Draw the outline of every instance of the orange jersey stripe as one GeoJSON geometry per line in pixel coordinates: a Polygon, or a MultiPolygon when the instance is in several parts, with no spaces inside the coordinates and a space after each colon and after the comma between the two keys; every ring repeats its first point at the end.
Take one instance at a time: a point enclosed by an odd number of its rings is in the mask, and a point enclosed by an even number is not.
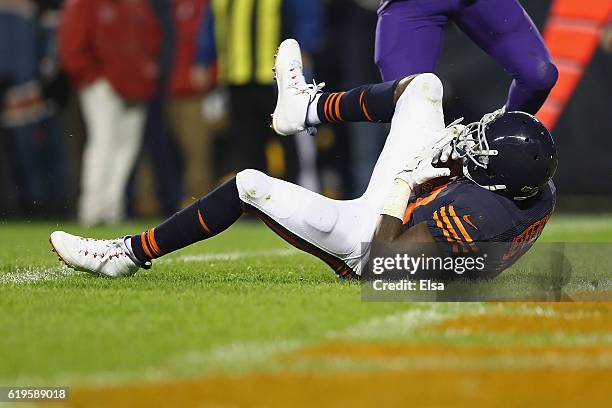
{"type": "Polygon", "coordinates": [[[148,257],[152,259],[154,257],[149,248],[146,240],[145,232],[143,232],[140,237],[141,239],[141,245],[144,251],[148,257]]]}
{"type": "Polygon", "coordinates": [[[404,225],[408,223],[410,220],[417,206],[416,202],[411,202],[413,203],[409,203],[406,209],[404,217],[403,222],[404,225]]]}
{"type": "Polygon", "coordinates": [[[416,208],[431,203],[447,186],[448,188],[449,183],[446,183],[436,188],[431,192],[429,196],[425,197],[419,198],[413,203],[411,203],[407,206],[403,222],[403,224],[407,224],[412,216],[416,208]]]}
{"type": "Polygon", "coordinates": [[[454,238],[461,246],[464,251],[466,250],[463,243],[461,239],[456,232],[447,216],[446,211],[446,207],[441,207],[440,212],[443,221],[454,238]]]}
{"type": "Polygon", "coordinates": [[[154,234],[154,228],[151,228],[148,232],[147,236],[151,245],[151,247],[156,256],[158,257],[162,255],[162,252],[156,242],[154,234]]]}
{"type": "Polygon", "coordinates": [[[453,243],[453,252],[457,253],[457,245],[456,245],[454,240],[451,238],[449,233],[444,226],[440,220],[438,216],[438,211],[434,212],[433,218],[436,223],[437,227],[441,229],[444,235],[449,243],[453,243]]]}
{"type": "Polygon", "coordinates": [[[449,208],[449,213],[452,218],[463,236],[468,243],[470,247],[473,251],[477,251],[477,247],[473,244],[473,240],[465,228],[461,220],[456,214],[454,207],[454,206],[450,205],[449,208]]]}
{"type": "Polygon", "coordinates": [[[202,215],[199,209],[198,210],[198,216],[199,222],[202,227],[208,234],[213,235],[210,229],[203,219],[202,215]]]}

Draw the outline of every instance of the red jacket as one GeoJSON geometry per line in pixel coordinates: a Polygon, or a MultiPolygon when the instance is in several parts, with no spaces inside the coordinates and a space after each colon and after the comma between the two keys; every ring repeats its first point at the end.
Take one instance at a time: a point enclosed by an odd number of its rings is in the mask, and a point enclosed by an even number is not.
{"type": "Polygon", "coordinates": [[[126,99],[143,101],[151,97],[155,90],[158,69],[156,63],[160,40],[159,28],[155,17],[149,6],[148,0],[66,0],[59,30],[59,54],[62,65],[77,86],[84,86],[103,76],[110,82],[115,90],[126,99]]]}
{"type": "Polygon", "coordinates": [[[172,67],[172,78],[170,84],[170,93],[175,96],[180,96],[198,93],[198,90],[192,89],[190,73],[195,57],[196,43],[201,20],[204,13],[204,8],[205,0],[173,0],[174,21],[176,26],[176,38],[174,54],[174,63],[172,67]]]}
{"type": "Polygon", "coordinates": [[[173,7],[174,19],[176,27],[176,36],[173,66],[170,88],[172,96],[184,96],[197,94],[202,92],[202,90],[194,89],[191,82],[190,75],[191,69],[194,65],[198,33],[207,1],[205,0],[173,0],[173,7]]]}

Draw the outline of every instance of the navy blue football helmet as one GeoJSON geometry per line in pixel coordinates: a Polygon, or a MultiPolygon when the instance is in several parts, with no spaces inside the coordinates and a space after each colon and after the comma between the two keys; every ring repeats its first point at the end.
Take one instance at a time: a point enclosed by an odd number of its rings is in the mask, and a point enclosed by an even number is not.
{"type": "Polygon", "coordinates": [[[519,111],[507,112],[500,110],[484,116],[480,121],[467,125],[456,142],[455,149],[458,156],[463,158],[463,172],[466,177],[481,187],[501,194],[515,200],[523,200],[533,196],[552,178],[557,169],[558,159],[555,143],[546,127],[535,116],[519,111]]]}

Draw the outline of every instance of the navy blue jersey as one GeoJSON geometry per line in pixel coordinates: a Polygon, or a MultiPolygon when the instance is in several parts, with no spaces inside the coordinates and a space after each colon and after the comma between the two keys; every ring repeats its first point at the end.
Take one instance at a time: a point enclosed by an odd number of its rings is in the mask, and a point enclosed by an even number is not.
{"type": "Polygon", "coordinates": [[[526,252],[540,235],[555,206],[556,194],[554,185],[551,181],[535,196],[523,201],[516,201],[485,189],[464,178],[436,187],[430,192],[412,198],[407,208],[404,223],[407,229],[421,223],[426,223],[441,252],[446,256],[451,256],[479,252],[479,243],[498,242],[497,248],[503,250],[495,258],[490,260],[492,269],[498,273],[510,266],[522,255],[526,252]]]}

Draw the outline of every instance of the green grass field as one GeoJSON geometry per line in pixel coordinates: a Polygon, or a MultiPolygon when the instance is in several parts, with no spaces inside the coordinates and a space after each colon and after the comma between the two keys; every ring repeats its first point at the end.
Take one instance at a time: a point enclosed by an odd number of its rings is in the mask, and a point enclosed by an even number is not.
{"type": "MultiPolygon", "coordinates": [[[[105,239],[142,230],[146,225],[133,224],[114,228],[85,229],[72,224],[7,223],[0,226],[0,385],[90,385],[169,381],[220,375],[248,375],[252,373],[374,372],[389,369],[442,368],[557,367],[612,368],[612,310],[598,308],[585,310],[518,303],[362,303],[359,284],[338,280],[324,263],[293,249],[258,223],[244,222],[216,238],[185,249],[156,262],[153,268],[126,279],[112,280],[77,273],[61,267],[46,239],[54,228],[105,239]],[[435,353],[425,360],[414,354],[399,356],[392,353],[381,359],[358,356],[334,357],[334,352],[308,352],[337,344],[362,345],[392,344],[426,350],[431,344],[486,349],[493,346],[567,348],[602,348],[595,356],[571,353],[555,355],[518,353],[484,358],[456,354],[444,359],[435,353]],[[480,326],[469,319],[475,316],[521,317],[516,330],[500,330],[489,320],[489,326],[480,326]],[[533,318],[556,319],[557,327],[547,320],[533,330],[522,326],[533,318]]],[[[612,216],[568,216],[558,215],[549,224],[540,240],[551,242],[612,242],[612,216]]],[[[578,277],[579,283],[589,277],[578,277]]]]}

